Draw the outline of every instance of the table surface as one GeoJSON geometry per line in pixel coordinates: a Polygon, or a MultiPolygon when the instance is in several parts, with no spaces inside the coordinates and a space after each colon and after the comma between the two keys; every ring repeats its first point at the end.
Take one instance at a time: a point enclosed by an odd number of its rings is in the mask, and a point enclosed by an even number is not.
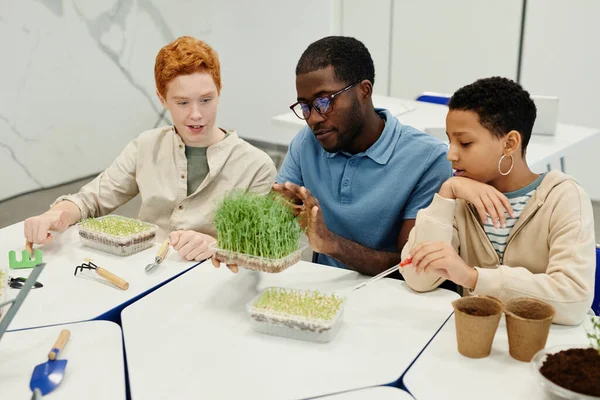
{"type": "MultiPolygon", "coordinates": [[[[386,108],[404,124],[412,126],[420,130],[427,132],[441,140],[447,143],[447,138],[445,134],[445,121],[448,110],[447,106],[411,100],[381,96],[372,96],[375,107],[386,108]]],[[[600,133],[600,129],[561,124],[557,124],[556,134],[552,136],[538,135],[533,135],[527,148],[527,160],[530,165],[538,167],[564,155],[564,151],[600,133]]],[[[306,125],[305,121],[299,119],[291,112],[275,116],[272,120],[275,125],[287,129],[278,137],[287,145],[299,130],[306,125]]]]}
{"type": "Polygon", "coordinates": [[[126,398],[124,363],[121,330],[117,324],[106,321],[90,321],[80,323],[24,330],[5,333],[0,342],[0,399],[29,399],[32,394],[29,388],[30,379],[35,366],[47,361],[47,355],[58,337],[61,329],[69,329],[71,333],[70,339],[58,358],[68,360],[63,380],[55,390],[43,398],[48,400],[72,399],[101,400],[126,398]]]}
{"type": "Polygon", "coordinates": [[[402,390],[394,387],[386,386],[380,386],[376,387],[345,392],[328,396],[321,397],[320,399],[327,400],[413,400],[413,396],[402,390]]]}
{"type": "MultiPolygon", "coordinates": [[[[154,260],[159,244],[155,243],[153,247],[127,257],[116,256],[83,246],[80,242],[77,228],[73,226],[63,233],[55,235],[55,239],[50,244],[40,247],[46,267],[38,279],[45,286],[37,289],[32,289],[9,326],[9,330],[13,330],[91,320],[130,300],[190,268],[197,263],[183,260],[172,248],[163,263],[149,274],[144,271],[144,267],[154,260]],[[128,290],[121,290],[99,276],[95,272],[87,270],[74,276],[75,267],[88,257],[92,258],[94,263],[131,283],[128,290]]],[[[0,229],[0,254],[3,258],[2,267],[8,268],[8,250],[17,250],[17,259],[21,259],[21,252],[24,248],[23,222],[0,229]]],[[[32,269],[7,269],[9,276],[15,277],[22,276],[27,277],[32,269]]],[[[18,290],[8,288],[8,299],[17,296],[18,290]]]]}
{"type": "Polygon", "coordinates": [[[242,270],[236,275],[225,268],[216,269],[206,262],[133,304],[123,310],[122,321],[132,397],[142,399],[183,398],[215,398],[298,399],[391,383],[398,379],[452,313],[451,303],[459,295],[442,289],[422,294],[413,293],[401,280],[383,279],[348,295],[341,329],[330,343],[314,343],[257,333],[251,329],[246,305],[265,287],[310,288],[325,292],[342,292],[369,278],[355,272],[301,261],[282,273],[270,274],[242,270]],[[148,349],[152,349],[152,363],[148,362],[148,349]]]}
{"type": "MultiPolygon", "coordinates": [[[[439,399],[443,398],[447,399],[484,398],[488,400],[499,399],[522,399],[526,400],[543,399],[543,393],[533,373],[531,364],[513,359],[508,353],[508,339],[504,317],[503,316],[495,336],[490,356],[480,359],[472,359],[460,355],[457,350],[454,315],[444,326],[403,377],[403,382],[411,394],[418,400],[439,399]]],[[[547,347],[559,345],[588,345],[584,324],[575,327],[569,326],[552,325],[547,342],[547,347]]]]}

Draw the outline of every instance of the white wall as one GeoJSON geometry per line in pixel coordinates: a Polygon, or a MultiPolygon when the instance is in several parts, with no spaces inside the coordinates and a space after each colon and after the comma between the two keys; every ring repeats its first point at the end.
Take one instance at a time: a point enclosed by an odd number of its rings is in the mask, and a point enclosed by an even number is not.
{"type": "MultiPolygon", "coordinates": [[[[532,93],[559,96],[559,122],[592,127],[600,129],[600,46],[600,26],[597,21],[600,16],[600,2],[596,0],[572,0],[567,2],[559,0],[529,0],[526,15],[526,26],[524,40],[524,52],[521,83],[532,93]]],[[[574,176],[593,199],[600,200],[600,187],[598,176],[600,165],[598,154],[600,150],[600,138],[569,151],[566,155],[566,172],[574,176]]]]}
{"type": "MultiPolygon", "coordinates": [[[[375,89],[377,94],[389,94],[394,97],[413,99],[425,90],[450,94],[460,87],[479,78],[496,75],[517,79],[523,0],[488,1],[468,0],[423,0],[418,2],[406,0],[385,0],[369,3],[356,0],[341,0],[342,33],[358,37],[369,47],[375,61],[378,82],[375,89]]],[[[560,97],[559,122],[596,128],[600,129],[600,91],[600,27],[597,22],[600,11],[600,0],[529,0],[527,4],[521,73],[521,82],[530,93],[540,95],[552,95],[560,97]]],[[[597,155],[600,150],[600,137],[567,151],[565,159],[566,172],[574,176],[594,200],[600,200],[600,186],[596,174],[600,166],[597,155]]],[[[560,168],[559,158],[552,160],[552,168],[560,168]]]]}
{"type": "Polygon", "coordinates": [[[24,192],[61,183],[98,172],[107,167],[129,140],[158,123],[169,123],[160,118],[162,111],[155,95],[153,72],[155,55],[160,48],[177,37],[186,34],[203,39],[216,48],[221,58],[224,90],[218,119],[222,126],[237,129],[242,136],[266,140],[276,134],[270,126],[270,117],[286,110],[296,97],[294,67],[301,53],[310,42],[330,33],[333,22],[333,1],[309,0],[290,8],[290,3],[273,0],[242,1],[188,0],[113,0],[101,2],[82,0],[2,0],[0,15],[0,47],[3,53],[0,73],[0,200],[24,192]]]}
{"type": "MultiPolygon", "coordinates": [[[[153,67],[156,52],[165,44],[184,34],[200,37],[216,48],[221,58],[224,89],[219,115],[220,126],[237,129],[242,137],[276,142],[281,133],[271,122],[272,116],[286,112],[296,96],[294,67],[307,44],[330,33],[356,36],[369,47],[376,65],[376,93],[412,99],[424,90],[450,93],[478,78],[497,74],[516,78],[522,0],[452,0],[380,0],[370,3],[357,0],[307,0],[299,4],[273,0],[246,2],[239,0],[110,0],[98,3],[85,0],[2,0],[0,15],[0,44],[4,60],[0,68],[0,200],[26,191],[58,184],[103,170],[131,138],[154,125],[168,123],[154,94],[153,67]]],[[[596,20],[600,12],[598,0],[528,0],[521,83],[532,93],[560,96],[560,122],[600,127],[599,67],[600,63],[600,30],[596,20]]],[[[600,188],[592,172],[598,169],[595,152],[600,142],[579,148],[567,159],[567,171],[575,176],[594,198],[600,199],[600,188]]]]}
{"type": "Polygon", "coordinates": [[[369,50],[374,61],[376,77],[375,78],[374,93],[381,95],[389,95],[390,51],[391,41],[392,17],[392,0],[379,0],[370,2],[362,0],[341,0],[341,7],[340,11],[342,18],[340,27],[342,35],[354,37],[362,41],[369,50]]]}
{"type": "Polygon", "coordinates": [[[136,7],[132,1],[114,2],[99,7],[83,1],[59,1],[3,0],[0,16],[0,47],[3,53],[0,73],[0,199],[25,191],[56,184],[99,171],[105,167],[125,144],[136,133],[153,126],[158,119],[160,110],[152,95],[150,73],[138,67],[147,61],[146,54],[166,39],[153,26],[147,7],[136,7]],[[143,39],[136,38],[136,27],[149,26],[143,39]]]}
{"type": "Polygon", "coordinates": [[[341,34],[358,38],[368,47],[375,62],[376,76],[375,94],[414,99],[423,91],[450,93],[482,76],[500,75],[516,78],[522,7],[522,0],[493,1],[461,0],[450,1],[440,0],[423,0],[418,2],[407,0],[382,0],[371,2],[356,0],[341,0],[341,34]]]}
{"type": "Polygon", "coordinates": [[[516,78],[522,7],[522,0],[455,0],[451,1],[437,0],[395,0],[394,5],[394,16],[392,42],[392,55],[391,94],[396,97],[415,99],[422,91],[433,91],[451,94],[460,87],[482,77],[497,75],[516,78]]]}
{"type": "Polygon", "coordinates": [[[524,54],[521,81],[531,93],[546,95],[555,95],[560,97],[559,120],[565,123],[596,127],[600,128],[600,43],[600,0],[572,0],[567,2],[559,0],[529,0],[526,15],[526,26],[524,40],[524,54]]]}
{"type": "Polygon", "coordinates": [[[221,1],[214,11],[213,18],[213,31],[204,39],[218,50],[222,66],[223,89],[219,116],[220,126],[237,129],[240,135],[244,137],[267,141],[278,134],[271,125],[271,117],[289,111],[289,106],[296,101],[295,78],[295,67],[302,53],[310,43],[331,33],[333,21],[333,1],[312,0],[295,3],[292,7],[289,2],[274,0],[256,0],[254,1],[221,1]]]}

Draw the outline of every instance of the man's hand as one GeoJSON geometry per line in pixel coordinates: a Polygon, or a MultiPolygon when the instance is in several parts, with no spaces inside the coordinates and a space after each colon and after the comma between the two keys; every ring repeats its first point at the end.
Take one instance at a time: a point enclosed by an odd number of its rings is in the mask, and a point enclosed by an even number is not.
{"type": "Polygon", "coordinates": [[[190,230],[182,231],[172,231],[169,236],[170,244],[179,254],[183,258],[190,261],[194,260],[197,261],[201,261],[207,259],[212,256],[213,253],[208,246],[216,242],[214,238],[208,235],[190,230]]]}
{"type": "Polygon", "coordinates": [[[412,265],[416,270],[417,273],[428,272],[437,274],[456,283],[457,284],[469,289],[474,289],[476,285],[478,277],[478,273],[476,269],[469,266],[466,263],[449,243],[443,242],[424,242],[416,246],[411,250],[410,254],[412,258],[412,265]]]}
{"type": "MultiPolygon", "coordinates": [[[[338,235],[328,229],[319,202],[307,188],[296,185],[290,182],[284,184],[277,184],[273,186],[273,191],[277,192],[294,202],[294,210],[299,219],[300,225],[305,229],[312,250],[318,253],[324,254],[337,260],[352,269],[363,274],[373,276],[402,261],[400,252],[392,252],[373,249],[338,235]]],[[[404,221],[403,227],[406,227],[399,238],[399,245],[403,245],[411,226],[404,221]]]]}
{"type": "Polygon", "coordinates": [[[451,199],[462,199],[474,205],[483,223],[487,223],[487,216],[489,215],[495,227],[506,227],[506,213],[514,218],[514,212],[507,197],[496,189],[490,185],[467,178],[463,177],[452,177],[443,184],[439,192],[440,196],[451,199]]]}
{"type": "Polygon", "coordinates": [[[302,204],[299,208],[299,222],[302,228],[306,229],[306,233],[311,247],[316,253],[328,254],[332,253],[335,246],[336,236],[327,227],[318,201],[306,187],[295,185],[287,181],[283,186],[282,191],[287,198],[299,200],[302,204]]]}
{"type": "Polygon", "coordinates": [[[294,212],[294,215],[297,216],[300,214],[303,208],[302,201],[297,194],[296,188],[299,188],[299,186],[289,182],[283,184],[279,184],[275,183],[272,188],[273,191],[278,193],[282,195],[291,201],[291,206],[294,212]]]}

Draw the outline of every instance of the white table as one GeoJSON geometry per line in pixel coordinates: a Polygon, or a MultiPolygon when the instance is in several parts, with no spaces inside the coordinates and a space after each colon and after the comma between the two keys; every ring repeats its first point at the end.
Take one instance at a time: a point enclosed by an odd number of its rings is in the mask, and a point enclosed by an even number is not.
{"type": "Polygon", "coordinates": [[[350,391],[329,396],[326,396],[319,398],[325,400],[413,400],[413,396],[402,390],[394,387],[384,386],[379,386],[365,389],[350,391]]]}
{"type": "Polygon", "coordinates": [[[32,394],[29,388],[29,384],[34,367],[39,364],[47,361],[47,356],[62,329],[70,329],[71,336],[64,350],[59,355],[59,359],[67,359],[67,363],[63,380],[55,390],[43,398],[48,400],[72,399],[101,400],[126,398],[124,361],[123,357],[121,329],[114,323],[106,321],[90,321],[88,322],[25,330],[5,333],[0,342],[0,399],[29,399],[32,394]]]}
{"type": "Polygon", "coordinates": [[[245,305],[267,286],[316,289],[322,291],[340,291],[349,289],[367,278],[354,272],[301,261],[280,274],[268,274],[242,270],[236,276],[224,267],[216,269],[206,262],[123,310],[122,323],[129,370],[132,399],[194,398],[227,399],[233,398],[262,399],[299,399],[396,382],[452,312],[451,302],[459,295],[442,289],[423,294],[414,293],[400,280],[383,279],[353,293],[348,298],[341,327],[334,340],[325,345],[260,334],[252,330],[245,305]],[[152,349],[152,363],[148,350],[152,349]]]}
{"type": "MultiPolygon", "coordinates": [[[[517,399],[530,400],[543,399],[543,393],[532,372],[530,363],[515,360],[509,355],[505,319],[502,318],[495,336],[490,356],[480,359],[472,359],[460,355],[457,350],[454,315],[444,326],[416,361],[403,378],[403,383],[411,394],[418,400],[439,399],[443,398],[461,400],[467,398],[492,400],[517,399]]],[[[583,325],[575,327],[552,325],[546,346],[565,345],[589,345],[583,325]]]]}
{"type": "MultiPolygon", "coordinates": [[[[144,267],[154,260],[159,244],[156,244],[151,248],[127,257],[116,256],[83,246],[80,242],[77,227],[72,227],[63,233],[55,235],[55,239],[49,244],[41,247],[46,265],[38,280],[43,284],[44,288],[32,289],[9,326],[11,330],[91,320],[129,301],[190,268],[197,263],[183,260],[172,248],[163,263],[150,274],[145,273],[144,267]],[[93,258],[95,264],[106,269],[129,282],[129,289],[124,291],[114,286],[92,271],[87,270],[74,276],[75,267],[89,257],[93,258]]],[[[23,223],[18,223],[0,230],[0,262],[8,264],[8,250],[17,250],[17,259],[21,260],[21,252],[24,248],[23,223]]],[[[9,276],[28,276],[32,269],[8,269],[9,276]]],[[[15,297],[18,290],[8,288],[8,296],[15,297]]]]}
{"type": "MultiPolygon", "coordinates": [[[[558,124],[555,136],[533,135],[527,148],[527,160],[530,166],[534,171],[541,172],[545,171],[550,167],[565,170],[562,166],[562,160],[567,150],[586,141],[590,140],[600,133],[600,129],[595,129],[569,125],[558,124]]],[[[387,108],[399,119],[402,124],[409,125],[426,132],[447,143],[445,132],[445,121],[448,110],[447,106],[410,100],[380,96],[372,96],[375,107],[387,108]]],[[[293,137],[306,125],[305,121],[299,119],[291,111],[274,117],[271,122],[279,129],[277,137],[281,144],[289,145],[293,137]]]]}

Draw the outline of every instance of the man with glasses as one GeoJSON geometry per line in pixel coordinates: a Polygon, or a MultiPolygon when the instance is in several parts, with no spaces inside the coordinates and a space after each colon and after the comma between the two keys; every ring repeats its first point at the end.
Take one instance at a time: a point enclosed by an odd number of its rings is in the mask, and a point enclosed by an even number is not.
{"type": "Polygon", "coordinates": [[[378,274],[401,261],[400,253],[415,222],[417,211],[428,206],[442,184],[452,174],[451,165],[446,159],[447,146],[438,140],[409,126],[402,125],[388,110],[374,108],[372,98],[375,71],[373,61],[367,48],[355,38],[331,36],[321,39],[311,44],[302,55],[296,67],[297,102],[290,107],[300,119],[306,120],[307,124],[292,141],[273,189],[293,199],[305,217],[300,220],[307,224],[307,234],[318,263],[344,268],[349,268],[368,275],[378,274]]]}

